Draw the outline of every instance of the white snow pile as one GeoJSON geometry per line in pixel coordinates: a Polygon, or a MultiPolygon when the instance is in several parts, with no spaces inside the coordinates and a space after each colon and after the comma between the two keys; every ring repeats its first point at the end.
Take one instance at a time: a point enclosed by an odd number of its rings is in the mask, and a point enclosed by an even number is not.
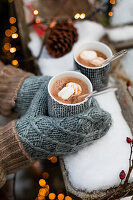
{"type": "Polygon", "coordinates": [[[107,30],[107,33],[111,41],[116,42],[131,40],[133,40],[133,26],[124,26],[126,27],[121,27],[110,29],[107,30]]]}
{"type": "Polygon", "coordinates": [[[116,9],[115,9],[113,17],[111,18],[112,20],[112,25],[118,25],[122,24],[131,23],[133,22],[133,0],[120,0],[117,4],[116,9]]]}
{"type": "Polygon", "coordinates": [[[68,172],[69,179],[73,187],[81,190],[85,190],[89,192],[95,190],[106,189],[114,186],[118,186],[120,182],[119,174],[123,169],[127,174],[128,168],[129,159],[130,151],[130,145],[126,141],[126,137],[132,137],[131,132],[127,124],[122,115],[120,106],[116,98],[115,93],[111,92],[112,93],[107,93],[103,95],[96,97],[101,107],[102,108],[110,113],[112,117],[113,121],[113,125],[105,136],[100,139],[93,144],[83,149],[77,153],[64,157],[64,161],[66,169],[68,172]]]}

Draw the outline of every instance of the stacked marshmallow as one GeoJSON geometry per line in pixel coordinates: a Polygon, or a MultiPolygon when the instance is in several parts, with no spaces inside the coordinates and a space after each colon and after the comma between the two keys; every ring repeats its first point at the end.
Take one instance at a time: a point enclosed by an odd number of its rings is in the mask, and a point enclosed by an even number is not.
{"type": "Polygon", "coordinates": [[[67,83],[65,87],[60,91],[58,92],[58,96],[62,98],[64,100],[66,100],[74,94],[75,95],[79,95],[82,91],[82,89],[80,85],[76,83],[72,82],[68,82],[70,83],[67,83]]]}
{"type": "Polygon", "coordinates": [[[103,65],[104,61],[105,61],[102,57],[98,57],[96,52],[92,50],[85,50],[80,53],[80,58],[86,61],[88,61],[92,64],[96,66],[100,66],[103,65]]]}

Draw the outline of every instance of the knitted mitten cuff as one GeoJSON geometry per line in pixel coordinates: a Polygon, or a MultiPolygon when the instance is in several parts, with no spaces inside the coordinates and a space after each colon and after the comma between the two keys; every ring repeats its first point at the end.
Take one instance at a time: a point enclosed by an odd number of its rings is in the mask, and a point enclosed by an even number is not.
{"type": "Polygon", "coordinates": [[[27,154],[22,145],[18,136],[18,135],[15,125],[16,127],[16,123],[17,122],[13,121],[8,124],[2,127],[0,127],[0,153],[1,151],[0,158],[0,188],[4,184],[6,180],[6,176],[11,173],[13,173],[20,169],[25,167],[31,165],[33,161],[29,155],[27,154]]]}
{"type": "Polygon", "coordinates": [[[32,76],[33,76],[33,74],[25,72],[23,70],[16,68],[12,66],[4,66],[3,63],[0,62],[0,114],[4,115],[6,116],[11,114],[12,112],[12,110],[15,106],[15,100],[17,97],[18,92],[22,84],[27,77],[32,76]]]}
{"type": "Polygon", "coordinates": [[[15,111],[21,116],[25,114],[29,107],[31,103],[31,102],[39,88],[40,88],[41,84],[47,84],[49,82],[50,78],[49,76],[34,76],[30,77],[26,79],[25,80],[22,85],[18,93],[16,100],[15,111]]]}

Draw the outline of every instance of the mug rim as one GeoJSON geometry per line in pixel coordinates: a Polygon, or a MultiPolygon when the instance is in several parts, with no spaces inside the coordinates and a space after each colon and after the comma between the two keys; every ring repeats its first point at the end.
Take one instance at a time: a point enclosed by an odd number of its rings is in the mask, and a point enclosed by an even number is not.
{"type": "Polygon", "coordinates": [[[48,85],[48,93],[52,99],[62,105],[71,106],[75,106],[83,104],[87,101],[89,100],[87,99],[86,99],[81,102],[74,104],[70,104],[64,103],[59,101],[53,97],[50,91],[50,88],[49,88],[52,81],[52,80],[60,75],[62,75],[68,73],[74,73],[78,74],[83,77],[89,82],[90,86],[89,90],[90,88],[90,93],[93,92],[93,87],[91,82],[89,78],[86,77],[86,76],[79,72],[73,71],[67,71],[59,73],[51,78],[48,85]]]}
{"type": "Polygon", "coordinates": [[[76,58],[75,53],[76,55],[76,49],[83,45],[92,43],[96,44],[96,43],[105,47],[108,49],[112,57],[113,54],[112,51],[109,46],[104,43],[97,41],[89,41],[91,42],[87,41],[89,42],[84,42],[76,45],[74,49],[73,57],[75,62],[79,65],[80,65],[85,68],[88,69],[94,69],[94,70],[106,67],[106,66],[110,64],[104,64],[98,67],[89,67],[84,65],[79,62],[78,61],[76,58]]]}

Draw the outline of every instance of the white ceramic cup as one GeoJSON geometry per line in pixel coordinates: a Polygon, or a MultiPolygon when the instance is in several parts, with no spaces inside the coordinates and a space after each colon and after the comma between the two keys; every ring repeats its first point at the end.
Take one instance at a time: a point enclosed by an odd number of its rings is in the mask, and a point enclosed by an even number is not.
{"type": "Polygon", "coordinates": [[[54,98],[51,93],[51,89],[53,85],[56,81],[57,80],[65,77],[72,77],[77,78],[85,82],[88,86],[90,92],[94,91],[91,83],[89,79],[85,76],[79,72],[71,71],[67,71],[62,73],[61,73],[53,77],[50,81],[48,85],[48,112],[49,116],[54,117],[58,117],[58,118],[62,117],[66,117],[73,116],[82,112],[89,108],[91,100],[91,97],[89,100],[85,99],[84,101],[74,104],[67,104],[59,101],[54,98]]]}
{"type": "Polygon", "coordinates": [[[94,91],[95,90],[99,90],[107,86],[108,83],[108,79],[110,70],[110,64],[106,64],[99,67],[88,67],[78,62],[77,58],[81,51],[88,49],[95,50],[97,50],[101,52],[106,55],[107,59],[108,58],[112,56],[112,52],[110,48],[105,44],[101,42],[95,41],[89,41],[91,42],[81,43],[80,43],[75,46],[74,53],[75,68],[79,70],[80,70],[80,72],[89,78],[93,86],[94,91]]]}

